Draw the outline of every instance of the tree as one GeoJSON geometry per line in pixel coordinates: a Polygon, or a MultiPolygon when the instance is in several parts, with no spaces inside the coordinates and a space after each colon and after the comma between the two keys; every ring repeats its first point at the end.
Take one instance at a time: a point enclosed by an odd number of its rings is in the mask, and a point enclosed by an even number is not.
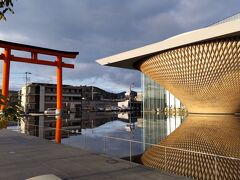
{"type": "Polygon", "coordinates": [[[1,110],[0,115],[0,129],[3,128],[7,127],[7,123],[10,121],[16,121],[20,120],[21,116],[23,113],[22,106],[21,108],[20,102],[12,102],[8,99],[1,95],[0,96],[0,105],[5,107],[1,110]]]}
{"type": "Polygon", "coordinates": [[[0,0],[0,20],[6,20],[6,18],[5,13],[9,11],[10,12],[13,14],[14,14],[14,12],[12,8],[13,6],[12,0],[0,0]]]}

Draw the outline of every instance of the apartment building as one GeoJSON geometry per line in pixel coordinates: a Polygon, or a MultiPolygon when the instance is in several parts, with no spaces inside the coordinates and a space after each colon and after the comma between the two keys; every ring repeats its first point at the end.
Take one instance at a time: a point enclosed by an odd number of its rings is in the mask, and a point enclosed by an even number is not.
{"type": "MultiPolygon", "coordinates": [[[[15,103],[19,101],[20,100],[18,95],[18,91],[12,90],[10,90],[9,93],[9,101],[13,103],[15,103]]],[[[2,91],[0,88],[0,93],[2,93],[2,91]]]]}
{"type": "MultiPolygon", "coordinates": [[[[32,112],[42,112],[48,108],[55,108],[56,106],[56,86],[55,84],[35,83],[31,83],[26,86],[22,87],[20,94],[21,94],[21,101],[22,105],[24,108],[25,112],[29,113],[32,112]]],[[[63,108],[75,108],[75,111],[80,105],[81,107],[81,98],[82,90],[81,88],[67,85],[63,85],[63,91],[62,89],[63,95],[63,108]]]]}
{"type": "MultiPolygon", "coordinates": [[[[62,90],[63,94],[63,110],[68,111],[74,112],[78,112],[82,110],[96,110],[102,107],[117,106],[117,102],[123,100],[125,97],[125,92],[119,93],[118,94],[105,91],[97,87],[91,86],[78,86],[64,85],[62,90]]],[[[42,112],[48,108],[56,108],[56,84],[36,83],[31,83],[26,86],[22,87],[20,92],[21,96],[21,103],[24,108],[25,112],[29,113],[38,112],[42,112]]]]}

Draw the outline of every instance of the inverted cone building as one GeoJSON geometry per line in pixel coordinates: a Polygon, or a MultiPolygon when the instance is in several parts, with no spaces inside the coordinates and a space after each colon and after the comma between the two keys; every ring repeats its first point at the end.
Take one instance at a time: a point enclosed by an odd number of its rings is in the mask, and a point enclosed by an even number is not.
{"type": "Polygon", "coordinates": [[[230,114],[240,112],[240,19],[236,19],[231,21],[197,30],[178,35],[163,41],[140,48],[125,52],[112,56],[97,60],[101,65],[112,66],[139,70],[173,94],[183,103],[190,113],[221,113],[230,114]]]}

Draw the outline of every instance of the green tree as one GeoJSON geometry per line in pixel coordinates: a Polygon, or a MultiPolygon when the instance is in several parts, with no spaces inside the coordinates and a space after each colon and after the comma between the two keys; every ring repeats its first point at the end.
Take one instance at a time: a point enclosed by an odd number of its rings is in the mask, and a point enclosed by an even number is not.
{"type": "Polygon", "coordinates": [[[13,15],[14,13],[14,12],[12,8],[13,6],[13,4],[12,0],[0,0],[0,20],[6,20],[6,16],[5,15],[7,11],[8,13],[8,11],[12,13],[13,15]]]}
{"type": "Polygon", "coordinates": [[[21,114],[23,114],[23,109],[20,104],[20,102],[12,102],[8,99],[1,95],[0,96],[0,105],[5,107],[0,111],[0,129],[3,128],[7,127],[7,123],[10,121],[14,121],[16,122],[21,119],[21,114]]]}

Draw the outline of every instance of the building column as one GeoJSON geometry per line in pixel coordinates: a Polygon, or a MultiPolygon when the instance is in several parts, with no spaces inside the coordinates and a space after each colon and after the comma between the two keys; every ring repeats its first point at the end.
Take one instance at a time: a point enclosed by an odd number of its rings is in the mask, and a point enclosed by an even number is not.
{"type": "Polygon", "coordinates": [[[56,114],[57,112],[56,119],[56,128],[55,139],[57,144],[61,143],[61,136],[62,120],[62,57],[57,57],[57,64],[58,62],[57,67],[57,107],[56,114]]]}
{"type": "MultiPolygon", "coordinates": [[[[6,98],[8,98],[9,92],[9,81],[10,65],[10,61],[11,49],[7,48],[5,48],[4,53],[4,61],[2,75],[2,95],[6,98]]],[[[5,106],[1,106],[1,109],[5,108],[3,107],[5,106]]]]}

